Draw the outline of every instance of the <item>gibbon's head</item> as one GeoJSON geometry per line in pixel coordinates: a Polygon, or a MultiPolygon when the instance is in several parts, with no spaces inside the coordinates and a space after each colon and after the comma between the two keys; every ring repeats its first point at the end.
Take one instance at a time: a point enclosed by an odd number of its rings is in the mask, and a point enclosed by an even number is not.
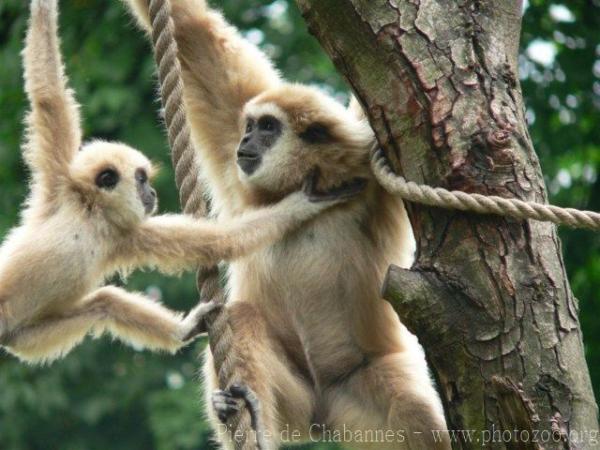
{"type": "Polygon", "coordinates": [[[94,141],[85,145],[77,154],[71,164],[70,171],[75,190],[85,204],[90,210],[99,211],[109,221],[121,227],[128,227],[138,223],[157,209],[157,198],[155,190],[150,186],[150,180],[154,172],[154,168],[146,156],[134,149],[123,144],[98,141],[94,141]]]}
{"type": "Polygon", "coordinates": [[[293,84],[286,84],[265,92],[251,100],[244,109],[240,126],[242,136],[237,153],[238,175],[247,186],[269,194],[284,194],[298,189],[309,172],[316,167],[320,168],[319,189],[329,189],[354,177],[371,178],[369,167],[369,151],[375,137],[367,121],[315,88],[293,84]]]}

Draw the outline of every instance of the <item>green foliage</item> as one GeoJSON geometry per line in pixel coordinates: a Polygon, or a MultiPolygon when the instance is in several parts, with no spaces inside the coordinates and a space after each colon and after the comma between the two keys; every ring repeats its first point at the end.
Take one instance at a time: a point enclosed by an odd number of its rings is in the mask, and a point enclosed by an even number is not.
{"type": "MultiPolygon", "coordinates": [[[[174,356],[138,352],[105,338],[94,341],[89,339],[65,359],[44,368],[26,367],[7,355],[0,355],[0,448],[12,450],[59,449],[73,450],[136,449],[180,450],[213,448],[201,405],[197,357],[205,343],[199,343],[174,356]]],[[[568,2],[575,22],[557,22],[549,12],[550,1],[532,0],[524,17],[523,49],[538,38],[550,42],[556,49],[556,60],[546,67],[522,55],[523,83],[530,117],[536,116],[530,131],[540,157],[553,202],[574,207],[600,210],[600,182],[597,175],[600,161],[600,129],[598,125],[600,102],[600,11],[594,2],[568,2]]],[[[61,32],[68,73],[82,106],[86,136],[120,140],[142,149],[163,167],[155,184],[160,194],[162,211],[178,211],[178,206],[164,133],[159,119],[154,80],[154,67],[148,45],[118,1],[75,0],[61,3],[61,32]]],[[[27,175],[19,154],[26,104],[22,85],[20,53],[26,23],[28,3],[21,0],[0,1],[0,185],[0,237],[16,224],[19,208],[26,192],[27,175]]],[[[327,86],[344,98],[344,85],[314,39],[310,38],[292,0],[222,0],[216,2],[236,25],[274,57],[284,74],[290,79],[327,86]]],[[[589,232],[561,230],[567,269],[580,305],[588,360],[596,388],[600,388],[600,250],[600,235],[589,232]]],[[[196,302],[193,274],[172,280],[150,272],[132,275],[127,288],[160,292],[166,304],[184,311],[196,302]]],[[[331,445],[304,447],[314,449],[331,449],[331,445]]]]}
{"type": "MultiPolygon", "coordinates": [[[[596,2],[565,2],[573,16],[572,20],[560,21],[556,5],[543,0],[532,0],[524,16],[522,45],[525,55],[521,57],[522,71],[529,75],[521,81],[530,118],[536,117],[530,125],[530,132],[541,161],[552,203],[600,212],[600,181],[598,177],[600,166],[600,60],[600,4],[596,2]],[[526,57],[531,44],[540,41],[551,45],[556,51],[555,61],[549,65],[537,64],[526,57]]],[[[560,228],[566,267],[573,291],[580,302],[580,318],[583,330],[586,355],[595,388],[596,398],[600,397],[600,292],[600,233],[560,228]]]]}

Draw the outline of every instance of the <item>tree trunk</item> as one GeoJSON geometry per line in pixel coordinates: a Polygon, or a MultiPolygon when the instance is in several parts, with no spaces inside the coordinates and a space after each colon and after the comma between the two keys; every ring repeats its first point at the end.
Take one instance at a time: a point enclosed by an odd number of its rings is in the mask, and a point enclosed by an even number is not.
{"type": "MultiPolygon", "coordinates": [[[[597,409],[584,356],[577,304],[568,284],[555,225],[531,221],[516,221],[494,216],[482,216],[409,204],[408,209],[417,242],[416,262],[410,271],[391,266],[383,288],[385,298],[391,302],[407,327],[419,337],[439,387],[450,429],[466,431],[454,434],[455,448],[479,448],[486,442],[489,448],[530,449],[597,448],[597,409]]],[[[415,0],[297,0],[312,33],[316,35],[367,111],[379,141],[397,170],[410,181],[459,190],[544,202],[548,201],[540,167],[527,130],[522,97],[517,74],[517,61],[521,19],[521,2],[516,0],[481,1],[415,0]]]]}

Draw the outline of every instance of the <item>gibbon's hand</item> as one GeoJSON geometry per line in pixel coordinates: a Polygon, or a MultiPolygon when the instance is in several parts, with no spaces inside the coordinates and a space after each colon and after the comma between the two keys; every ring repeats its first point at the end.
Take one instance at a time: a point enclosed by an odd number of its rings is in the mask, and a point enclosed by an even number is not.
{"type": "Polygon", "coordinates": [[[338,186],[332,188],[324,192],[317,189],[317,185],[320,174],[320,169],[316,166],[306,178],[303,185],[303,191],[308,197],[311,202],[319,202],[337,200],[342,201],[353,197],[363,192],[367,184],[367,180],[364,178],[355,178],[338,186]]]}
{"type": "Polygon", "coordinates": [[[184,327],[183,325],[184,333],[182,339],[183,342],[187,342],[192,340],[208,331],[205,319],[209,313],[222,309],[225,306],[214,301],[210,301],[208,302],[200,302],[195,308],[190,311],[184,320],[184,327]]]}

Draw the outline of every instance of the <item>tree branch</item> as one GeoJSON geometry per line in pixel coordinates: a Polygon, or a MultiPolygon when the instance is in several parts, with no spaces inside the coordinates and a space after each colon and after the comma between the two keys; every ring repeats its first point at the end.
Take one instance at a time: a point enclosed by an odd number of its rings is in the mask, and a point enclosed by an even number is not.
{"type": "Polygon", "coordinates": [[[451,338],[448,332],[451,326],[447,319],[452,316],[448,309],[450,305],[448,301],[449,293],[447,288],[431,273],[425,273],[421,271],[404,269],[391,264],[385,277],[382,289],[382,297],[390,302],[407,328],[416,335],[434,342],[443,342],[448,343],[451,338]]]}

